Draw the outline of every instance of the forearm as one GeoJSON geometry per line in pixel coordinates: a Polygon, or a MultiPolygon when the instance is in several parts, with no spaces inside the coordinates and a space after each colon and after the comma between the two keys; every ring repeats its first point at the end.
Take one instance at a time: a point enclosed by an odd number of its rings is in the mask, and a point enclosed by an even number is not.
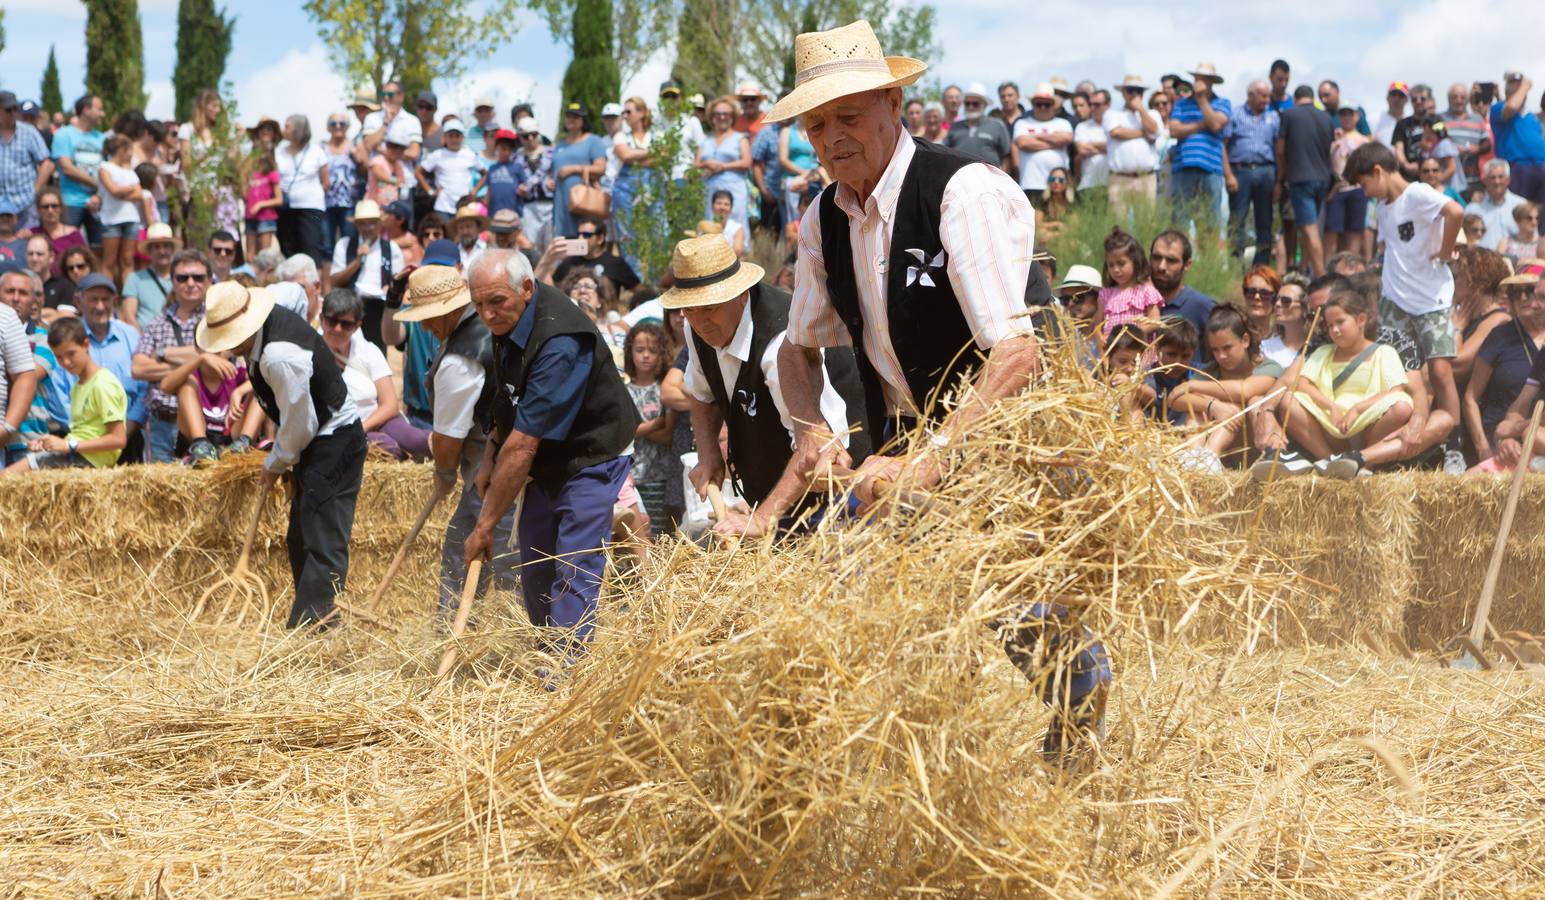
{"type": "Polygon", "coordinates": [[[825,386],[821,349],[800,347],[787,339],[778,352],[778,371],[784,398],[797,435],[825,422],[820,407],[820,398],[825,386]]]}
{"type": "Polygon", "coordinates": [[[26,417],[35,395],[40,373],[37,368],[11,376],[8,399],[5,414],[5,425],[12,432],[17,430],[26,417]]]}
{"type": "Polygon", "coordinates": [[[706,463],[711,466],[724,463],[720,450],[719,435],[723,420],[722,415],[716,406],[689,397],[690,409],[689,414],[700,464],[706,463]]]}
{"type": "Polygon", "coordinates": [[[340,271],[332,273],[329,279],[333,288],[347,287],[358,271],[362,261],[362,257],[357,257],[340,271]]]}
{"type": "Polygon", "coordinates": [[[513,431],[504,444],[496,453],[491,478],[479,518],[478,527],[491,530],[510,508],[526,484],[538,445],[539,439],[513,431]]]}
{"type": "Polygon", "coordinates": [[[68,157],[61,157],[58,161],[59,167],[62,174],[88,188],[93,192],[97,189],[97,181],[75,164],[74,160],[68,157]]]}
{"type": "MultiPolygon", "coordinates": [[[[199,364],[199,358],[195,358],[173,368],[162,376],[159,381],[159,389],[170,395],[175,395],[197,368],[199,364]]],[[[137,360],[141,358],[137,356],[134,368],[138,368],[137,360]]],[[[147,381],[152,379],[145,378],[147,381]]]]}
{"type": "Polygon", "coordinates": [[[383,308],[381,327],[381,337],[384,344],[391,346],[398,346],[404,342],[406,330],[403,325],[395,320],[395,310],[388,306],[383,308]]]}
{"type": "Polygon", "coordinates": [[[635,433],[636,438],[662,444],[669,444],[671,437],[671,423],[666,415],[662,415],[639,424],[635,433]]]}
{"type": "MultiPolygon", "coordinates": [[[[944,435],[952,439],[964,435],[975,422],[984,417],[993,405],[1000,400],[1019,393],[1027,387],[1039,363],[1038,344],[1033,334],[1025,334],[1006,339],[993,347],[981,372],[977,375],[968,399],[947,418],[941,430],[944,435]]],[[[817,411],[814,421],[822,421],[817,411]]]]}
{"type": "Polygon", "coordinates": [[[104,451],[121,450],[126,446],[127,438],[125,427],[125,422],[120,422],[109,423],[107,433],[100,437],[79,442],[76,449],[76,453],[87,453],[104,451]]]}
{"type": "Polygon", "coordinates": [[[437,475],[450,483],[455,482],[460,466],[465,440],[451,437],[435,432],[431,432],[429,441],[431,454],[437,475]]]}
{"type": "Polygon", "coordinates": [[[38,167],[34,185],[34,195],[40,193],[48,186],[55,171],[55,165],[51,159],[44,159],[38,167]]]}
{"type": "Polygon", "coordinates": [[[1478,457],[1483,459],[1491,456],[1491,449],[1485,431],[1480,408],[1475,391],[1467,388],[1463,400],[1462,418],[1466,431],[1470,437],[1478,457]]]}

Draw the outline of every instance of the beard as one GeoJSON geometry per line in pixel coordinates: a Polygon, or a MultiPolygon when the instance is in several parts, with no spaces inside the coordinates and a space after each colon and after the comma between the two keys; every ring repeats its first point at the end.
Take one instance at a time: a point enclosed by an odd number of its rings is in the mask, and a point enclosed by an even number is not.
{"type": "Polygon", "coordinates": [[[1156,290],[1162,294],[1167,294],[1176,289],[1182,284],[1182,276],[1178,276],[1170,277],[1162,275],[1156,270],[1150,273],[1150,280],[1156,290]]]}

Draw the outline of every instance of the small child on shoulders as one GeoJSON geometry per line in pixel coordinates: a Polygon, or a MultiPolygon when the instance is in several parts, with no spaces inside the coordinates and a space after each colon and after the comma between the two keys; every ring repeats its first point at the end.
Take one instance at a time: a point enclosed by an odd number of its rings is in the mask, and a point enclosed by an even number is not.
{"type": "Polygon", "coordinates": [[[1,474],[9,475],[27,471],[77,467],[109,467],[115,465],[127,441],[125,425],[128,401],[122,384],[111,371],[101,367],[90,356],[86,330],[82,320],[76,317],[63,317],[55,321],[49,329],[48,344],[59,364],[77,379],[70,392],[71,428],[68,436],[44,435],[30,442],[28,455],[5,468],[1,474]]]}
{"type": "Polygon", "coordinates": [[[1104,286],[1099,293],[1099,312],[1095,315],[1103,336],[1108,340],[1117,327],[1131,323],[1138,323],[1143,332],[1151,335],[1159,320],[1163,299],[1150,281],[1148,258],[1135,238],[1116,225],[1104,241],[1105,255],[1103,273],[1104,286]]]}

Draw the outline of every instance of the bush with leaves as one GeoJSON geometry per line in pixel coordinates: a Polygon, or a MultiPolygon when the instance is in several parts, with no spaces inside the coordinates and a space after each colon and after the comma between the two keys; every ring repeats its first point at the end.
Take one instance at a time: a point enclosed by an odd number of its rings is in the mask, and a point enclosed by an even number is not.
{"type": "Polygon", "coordinates": [[[693,112],[690,104],[683,100],[663,100],[660,114],[655,117],[649,152],[654,177],[644,180],[624,223],[629,236],[629,253],[638,261],[640,278],[646,283],[656,283],[668,270],[674,246],[701,221],[706,196],[701,170],[689,166],[683,179],[677,182],[669,177],[678,156],[691,150],[684,147],[686,122],[693,112]]]}

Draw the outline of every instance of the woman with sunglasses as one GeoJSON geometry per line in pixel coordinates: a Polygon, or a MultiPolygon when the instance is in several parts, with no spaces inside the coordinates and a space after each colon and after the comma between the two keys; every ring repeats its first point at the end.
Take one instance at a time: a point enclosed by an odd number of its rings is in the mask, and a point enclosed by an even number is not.
{"type": "Polygon", "coordinates": [[[333,112],[327,118],[327,138],[321,147],[326,156],[326,169],[329,181],[326,189],[325,208],[322,224],[324,247],[335,247],[340,239],[353,236],[355,231],[350,219],[354,206],[363,195],[353,143],[348,136],[349,121],[344,112],[333,112]]]}
{"type": "Polygon", "coordinates": [[[1250,269],[1243,278],[1242,293],[1245,312],[1252,330],[1259,340],[1273,334],[1275,330],[1273,320],[1277,295],[1282,283],[1281,277],[1272,267],[1261,265],[1250,269]]]}
{"type": "Polygon", "coordinates": [[[350,288],[338,288],[328,292],[323,302],[321,316],[323,340],[340,366],[349,396],[357,408],[368,440],[399,460],[406,458],[421,461],[428,458],[428,432],[415,427],[403,416],[392,372],[382,351],[359,334],[364,318],[364,306],[359,296],[350,288]]]}
{"type": "MultiPolygon", "coordinates": [[[[1545,293],[1539,280],[1539,266],[1520,266],[1520,274],[1504,279],[1513,283],[1503,286],[1514,314],[1489,333],[1474,358],[1472,372],[1464,390],[1462,420],[1478,460],[1485,461],[1495,456],[1498,442],[1496,430],[1520,395],[1535,366],[1545,353],[1545,293]]],[[[1456,270],[1456,295],[1459,280],[1456,270]]]]}
{"type": "Polygon", "coordinates": [[[1075,201],[1075,195],[1068,170],[1059,166],[1048,173],[1046,180],[1046,189],[1041,199],[1042,207],[1041,213],[1037,218],[1038,241],[1044,241],[1053,238],[1061,233],[1064,221],[1072,209],[1075,201]]]}
{"type": "MultiPolygon", "coordinates": [[[[55,276],[64,274],[63,263],[69,250],[87,247],[87,241],[79,229],[63,221],[63,206],[60,191],[52,186],[37,193],[36,203],[40,225],[35,232],[44,235],[48,240],[53,252],[54,262],[52,271],[55,276]]],[[[70,280],[77,282],[84,272],[70,280]]],[[[92,256],[92,266],[91,271],[95,269],[95,260],[92,256]]]]}
{"type": "Polygon", "coordinates": [[[705,172],[705,197],[704,218],[713,219],[713,196],[720,191],[729,191],[733,199],[733,209],[730,215],[744,230],[749,228],[748,208],[749,196],[747,177],[751,167],[751,154],[749,138],[745,134],[735,131],[736,103],[733,97],[725,96],[713,101],[708,111],[713,133],[705,137],[699,149],[697,166],[705,172]]]}
{"type": "Polygon", "coordinates": [[[1284,369],[1291,365],[1305,345],[1308,333],[1309,317],[1307,298],[1307,279],[1297,273],[1289,273],[1278,288],[1275,300],[1275,328],[1261,344],[1262,355],[1284,369]]]}

